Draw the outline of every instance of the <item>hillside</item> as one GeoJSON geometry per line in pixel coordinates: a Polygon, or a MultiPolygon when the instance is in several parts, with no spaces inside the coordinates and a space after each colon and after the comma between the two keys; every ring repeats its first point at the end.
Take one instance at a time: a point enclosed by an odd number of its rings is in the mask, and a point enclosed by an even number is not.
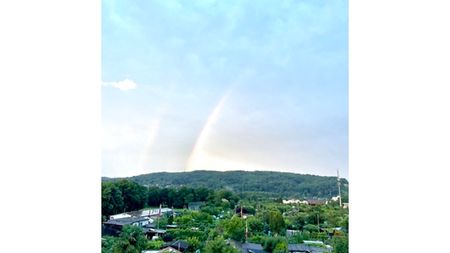
{"type": "MultiPolygon", "coordinates": [[[[277,197],[290,198],[288,197],[305,198],[328,198],[338,195],[337,182],[336,177],[331,177],[311,175],[304,175],[292,173],[280,172],[258,171],[229,171],[225,172],[213,171],[195,171],[191,172],[179,172],[173,173],[163,172],[146,174],[127,178],[102,178],[103,181],[126,179],[133,181],[142,185],[165,187],[177,187],[181,186],[196,187],[204,187],[212,189],[228,189],[236,192],[253,193],[262,193],[277,197]]],[[[341,179],[341,189],[344,200],[348,194],[348,181],[345,179],[341,179]]]]}

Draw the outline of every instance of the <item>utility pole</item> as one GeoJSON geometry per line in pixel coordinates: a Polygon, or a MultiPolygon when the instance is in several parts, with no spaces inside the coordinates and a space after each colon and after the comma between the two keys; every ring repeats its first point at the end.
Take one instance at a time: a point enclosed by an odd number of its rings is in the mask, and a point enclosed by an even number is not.
{"type": "Polygon", "coordinates": [[[248,238],[248,224],[247,219],[245,219],[246,223],[245,236],[245,242],[247,242],[248,238]]]}
{"type": "Polygon", "coordinates": [[[157,223],[157,229],[159,229],[159,221],[161,213],[161,203],[160,205],[158,214],[157,223]]]}
{"type": "Polygon", "coordinates": [[[339,206],[341,209],[342,205],[341,194],[340,185],[340,181],[339,170],[337,170],[337,181],[338,185],[339,199],[339,206]]]}
{"type": "Polygon", "coordinates": [[[319,214],[317,214],[317,218],[319,233],[320,231],[320,221],[319,214]]]}

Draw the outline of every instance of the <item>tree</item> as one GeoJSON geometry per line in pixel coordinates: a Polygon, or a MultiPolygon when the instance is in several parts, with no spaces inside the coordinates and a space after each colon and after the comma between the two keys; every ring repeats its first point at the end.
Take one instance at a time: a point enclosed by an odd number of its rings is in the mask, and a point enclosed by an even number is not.
{"type": "Polygon", "coordinates": [[[297,228],[299,229],[303,227],[306,223],[306,222],[308,215],[306,212],[299,212],[294,218],[293,225],[297,228]]]}
{"type": "Polygon", "coordinates": [[[160,202],[160,192],[158,187],[149,187],[148,190],[148,194],[147,192],[148,197],[148,201],[147,202],[148,206],[159,206],[160,202]]]}
{"type": "Polygon", "coordinates": [[[337,236],[332,239],[333,252],[336,253],[348,253],[348,236],[337,236]]]}
{"type": "Polygon", "coordinates": [[[167,200],[166,204],[169,206],[173,206],[177,208],[183,207],[179,205],[181,203],[176,203],[175,205],[175,198],[177,197],[177,193],[175,189],[171,188],[169,188],[167,194],[167,200]]]}
{"type": "Polygon", "coordinates": [[[194,252],[199,248],[201,244],[200,240],[196,237],[188,237],[186,240],[189,245],[190,245],[188,251],[190,252],[194,252]]]}
{"type": "Polygon", "coordinates": [[[225,229],[225,233],[226,237],[242,242],[244,242],[245,238],[245,224],[243,220],[237,216],[233,216],[233,218],[226,222],[224,227],[225,229]]]}
{"type": "Polygon", "coordinates": [[[162,240],[148,240],[146,244],[145,249],[158,250],[162,247],[163,247],[164,243],[164,241],[162,240]]]}
{"type": "Polygon", "coordinates": [[[219,236],[212,240],[211,240],[207,242],[203,252],[206,253],[239,253],[237,250],[230,246],[225,242],[223,237],[219,236]]]}
{"type": "Polygon", "coordinates": [[[287,253],[288,251],[288,244],[284,241],[280,241],[282,242],[277,243],[273,251],[273,253],[287,253]]]}
{"type": "Polygon", "coordinates": [[[289,242],[294,243],[303,243],[304,240],[309,240],[311,239],[310,234],[311,236],[310,232],[306,231],[302,231],[304,232],[299,232],[294,234],[294,235],[289,238],[289,242]]]}
{"type": "Polygon", "coordinates": [[[103,238],[102,236],[102,241],[101,246],[102,244],[102,253],[113,253],[113,247],[117,240],[117,238],[116,237],[108,236],[104,236],[103,238]]]}
{"type": "Polygon", "coordinates": [[[306,231],[311,232],[309,233],[314,232],[318,232],[319,230],[319,229],[316,225],[308,224],[306,225],[302,228],[306,231]]]}
{"type": "Polygon", "coordinates": [[[345,232],[346,230],[348,234],[349,228],[349,219],[348,215],[345,215],[345,216],[339,224],[339,225],[345,229],[345,232]]]}
{"type": "Polygon", "coordinates": [[[267,237],[262,244],[264,250],[270,252],[275,252],[276,249],[279,252],[286,252],[281,250],[285,248],[287,252],[287,243],[284,238],[280,237],[267,237]]]}
{"type": "Polygon", "coordinates": [[[173,215],[170,215],[167,220],[167,224],[170,225],[172,225],[174,220],[174,219],[173,215]]]}
{"type": "Polygon", "coordinates": [[[212,204],[216,206],[220,206],[224,208],[234,208],[238,201],[239,201],[239,197],[231,191],[222,189],[214,192],[209,196],[208,197],[208,201],[212,203],[212,204]]]}
{"type": "Polygon", "coordinates": [[[121,234],[120,232],[119,240],[114,244],[113,249],[113,253],[139,253],[144,250],[147,242],[147,240],[143,232],[142,228],[135,226],[127,225],[123,227],[121,234]]]}
{"type": "Polygon", "coordinates": [[[107,216],[114,214],[116,214],[122,212],[124,208],[124,199],[121,191],[117,185],[113,183],[109,182],[105,182],[107,183],[102,183],[102,215],[107,216]]]}
{"type": "Polygon", "coordinates": [[[309,214],[306,219],[306,222],[310,224],[314,224],[315,225],[319,223],[317,222],[323,223],[325,220],[324,221],[325,215],[323,214],[324,210],[319,206],[315,206],[317,207],[313,207],[313,208],[309,213],[309,214]]]}
{"type": "Polygon", "coordinates": [[[185,203],[184,202],[184,194],[188,193],[187,192],[187,188],[186,187],[182,187],[182,188],[177,191],[178,190],[173,189],[170,191],[169,192],[169,197],[173,200],[173,204],[172,205],[177,208],[183,208],[185,203]]]}
{"type": "Polygon", "coordinates": [[[262,233],[264,229],[264,225],[263,221],[258,218],[254,216],[247,218],[247,222],[249,231],[250,232],[254,234],[258,234],[262,233]]]}
{"type": "Polygon", "coordinates": [[[178,196],[181,206],[181,207],[188,206],[188,203],[194,201],[195,197],[195,194],[193,189],[192,188],[188,188],[184,186],[178,190],[178,196]]]}
{"type": "MultiPolygon", "coordinates": [[[[175,187],[179,186],[196,187],[205,187],[217,190],[227,187],[246,194],[253,193],[247,196],[255,197],[261,192],[276,198],[282,197],[307,198],[315,197],[324,198],[329,198],[338,194],[335,177],[326,177],[307,175],[301,175],[289,173],[271,172],[237,172],[233,171],[225,172],[203,171],[193,171],[195,172],[177,173],[155,173],[133,177],[131,180],[144,185],[172,185],[175,187]],[[272,182],[268,185],[266,182],[272,182]]],[[[344,202],[348,193],[348,181],[341,177],[341,192],[344,202]]],[[[235,201],[227,199],[231,202],[235,201]]]]}
{"type": "Polygon", "coordinates": [[[147,193],[147,188],[136,183],[131,181],[126,180],[122,180],[116,183],[122,193],[124,201],[126,211],[131,211],[140,209],[144,207],[147,202],[147,197],[148,197],[147,193]]]}
{"type": "Polygon", "coordinates": [[[160,204],[165,204],[169,206],[172,206],[172,203],[169,199],[169,189],[167,188],[161,188],[159,192],[159,196],[160,204]]]}
{"type": "Polygon", "coordinates": [[[206,201],[211,191],[206,188],[202,187],[195,189],[195,197],[196,201],[206,201]]]}
{"type": "Polygon", "coordinates": [[[268,222],[270,230],[276,234],[280,234],[285,227],[285,223],[281,213],[277,210],[273,211],[270,211],[268,214],[268,222]]]}

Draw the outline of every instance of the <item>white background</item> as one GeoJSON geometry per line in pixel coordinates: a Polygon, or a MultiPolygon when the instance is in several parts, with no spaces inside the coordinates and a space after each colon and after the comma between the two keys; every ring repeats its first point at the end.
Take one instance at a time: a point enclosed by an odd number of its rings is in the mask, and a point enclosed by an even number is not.
{"type": "MultiPolygon", "coordinates": [[[[101,46],[100,1],[38,1],[11,1],[0,4],[0,206],[2,252],[100,252],[100,182],[101,128],[100,124],[101,46]]],[[[350,168],[349,173],[351,210],[350,231],[350,249],[352,253],[389,252],[448,252],[449,207],[448,203],[450,158],[450,41],[449,36],[450,10],[445,1],[358,1],[350,1],[350,168]]]]}

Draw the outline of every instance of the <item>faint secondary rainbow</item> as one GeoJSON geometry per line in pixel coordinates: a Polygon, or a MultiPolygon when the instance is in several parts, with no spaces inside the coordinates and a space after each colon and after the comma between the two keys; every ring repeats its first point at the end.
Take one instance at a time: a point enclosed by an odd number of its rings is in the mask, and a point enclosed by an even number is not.
{"type": "Polygon", "coordinates": [[[154,143],[160,127],[160,119],[157,119],[152,122],[149,127],[147,131],[147,136],[145,144],[144,142],[144,146],[143,150],[140,155],[138,165],[138,169],[141,174],[147,172],[145,167],[146,167],[149,161],[148,155],[149,155],[154,143]]]}

